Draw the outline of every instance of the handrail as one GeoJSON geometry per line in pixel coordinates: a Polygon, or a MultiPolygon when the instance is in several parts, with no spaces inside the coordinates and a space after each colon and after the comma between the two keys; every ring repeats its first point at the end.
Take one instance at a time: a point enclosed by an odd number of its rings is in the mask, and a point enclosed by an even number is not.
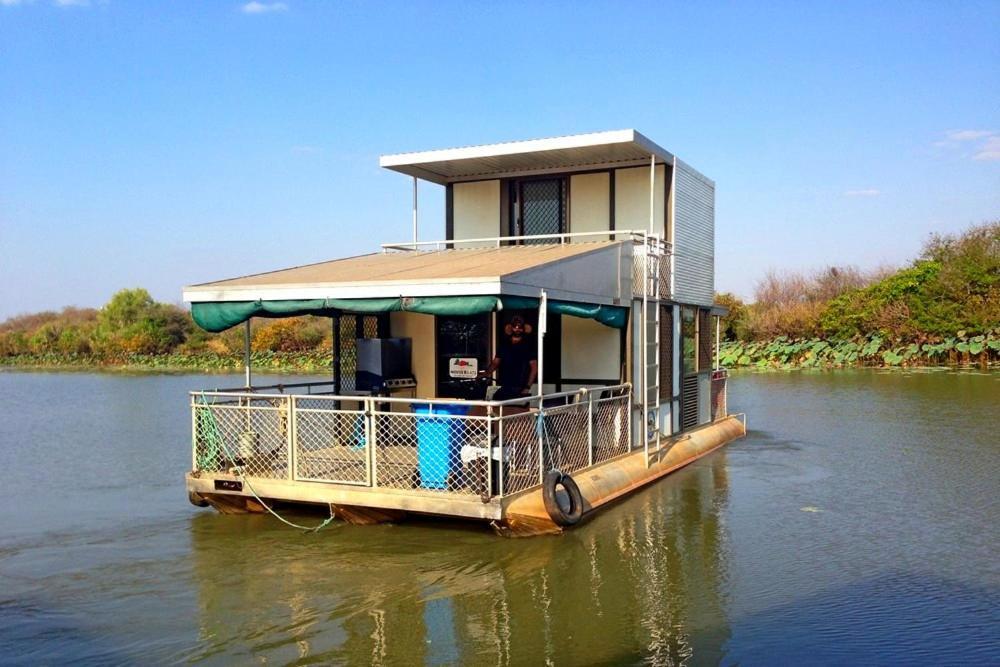
{"type": "MultiPolygon", "coordinates": [[[[453,245],[464,243],[488,243],[495,244],[498,248],[503,242],[534,240],[532,241],[551,239],[558,240],[562,245],[568,239],[595,237],[611,237],[626,236],[632,241],[641,242],[651,234],[642,230],[605,230],[601,231],[557,233],[551,234],[508,236],[484,237],[465,239],[453,239],[422,241],[413,241],[401,243],[389,243],[380,245],[384,253],[390,250],[416,251],[421,247],[430,246],[453,245]]],[[[660,238],[660,242],[667,246],[671,245],[660,238]]]]}
{"type": "MultiPolygon", "coordinates": [[[[538,394],[499,401],[473,400],[438,398],[428,399],[363,395],[326,395],[309,395],[311,399],[334,401],[370,401],[378,403],[417,404],[459,404],[480,407],[499,407],[538,402],[538,394]]],[[[258,394],[246,391],[217,391],[189,391],[193,401],[196,397],[253,398],[281,397],[285,394],[258,394]]],[[[585,396],[590,390],[584,387],[576,390],[545,394],[540,398],[544,401],[572,396],[585,396]]],[[[600,386],[599,391],[612,391],[631,388],[631,383],[621,383],[616,385],[600,386]]]]}
{"type": "MultiPolygon", "coordinates": [[[[217,388],[212,391],[216,392],[252,392],[257,390],[276,389],[280,391],[285,388],[294,388],[311,387],[336,384],[332,381],[326,381],[309,382],[291,383],[279,383],[272,385],[263,385],[247,387],[217,388]]],[[[198,394],[203,393],[199,391],[198,394]]]]}

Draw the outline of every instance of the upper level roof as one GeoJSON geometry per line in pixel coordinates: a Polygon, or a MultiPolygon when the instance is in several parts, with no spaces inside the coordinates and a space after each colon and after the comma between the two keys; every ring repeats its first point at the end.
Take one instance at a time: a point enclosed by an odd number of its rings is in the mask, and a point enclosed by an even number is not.
{"type": "Polygon", "coordinates": [[[658,162],[671,162],[674,156],[634,129],[626,129],[567,136],[380,156],[380,166],[438,184],[445,184],[453,182],[603,168],[648,165],[653,155],[658,162]]]}

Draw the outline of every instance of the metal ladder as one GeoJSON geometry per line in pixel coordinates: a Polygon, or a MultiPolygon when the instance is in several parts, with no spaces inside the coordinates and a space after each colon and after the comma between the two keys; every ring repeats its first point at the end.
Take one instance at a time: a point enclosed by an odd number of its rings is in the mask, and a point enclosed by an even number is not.
{"type": "Polygon", "coordinates": [[[654,452],[659,449],[660,439],[660,402],[659,398],[660,364],[660,270],[663,247],[657,235],[646,235],[644,246],[644,282],[642,307],[643,313],[642,347],[643,357],[642,363],[643,369],[643,440],[646,466],[650,465],[650,442],[653,442],[654,452]]]}

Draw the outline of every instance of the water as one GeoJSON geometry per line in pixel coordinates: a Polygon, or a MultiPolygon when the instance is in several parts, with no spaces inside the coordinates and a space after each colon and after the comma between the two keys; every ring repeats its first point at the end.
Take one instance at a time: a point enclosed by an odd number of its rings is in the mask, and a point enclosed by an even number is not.
{"type": "Polygon", "coordinates": [[[354,528],[337,522],[319,535],[300,535],[267,516],[223,516],[187,505],[182,478],[191,461],[186,390],[238,383],[240,378],[0,372],[4,414],[0,425],[0,663],[298,663],[518,665],[525,664],[987,664],[1000,656],[1000,564],[996,555],[1000,456],[1000,373],[842,371],[826,373],[744,374],[731,379],[730,408],[749,413],[750,435],[606,511],[561,537],[503,540],[473,524],[419,523],[354,528]]]}

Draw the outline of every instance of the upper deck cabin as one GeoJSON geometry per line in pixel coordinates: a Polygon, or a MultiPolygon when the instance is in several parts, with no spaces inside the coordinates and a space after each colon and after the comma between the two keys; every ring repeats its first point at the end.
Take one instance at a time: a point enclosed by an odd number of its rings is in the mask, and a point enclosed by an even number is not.
{"type": "MultiPolygon", "coordinates": [[[[244,474],[273,498],[501,519],[514,498],[539,489],[549,469],[567,473],[624,460],[637,451],[646,467],[682,465],[692,453],[669,445],[676,435],[725,417],[725,378],[712,365],[714,273],[714,183],[638,132],[625,130],[563,137],[381,156],[380,165],[414,178],[413,239],[383,245],[382,252],[186,287],[184,293],[197,323],[213,332],[244,324],[247,348],[246,386],[235,390],[192,393],[193,454],[188,490],[206,497],[220,491],[244,496],[225,485],[244,474]],[[287,317],[305,314],[330,317],[334,349],[331,380],[297,387],[254,387],[249,362],[249,322],[252,317],[287,317]],[[507,336],[515,314],[523,319],[536,352],[537,376],[526,397],[506,401],[470,394],[470,377],[489,366],[507,336]],[[445,186],[445,238],[431,241],[418,238],[417,180],[445,186]],[[454,426],[435,435],[427,431],[427,408],[454,426]],[[432,471],[447,470],[447,484],[426,481],[432,471]],[[443,437],[451,443],[443,448],[427,444],[443,437]]],[[[656,475],[637,472],[632,484],[656,475]]]]}
{"type": "Polygon", "coordinates": [[[495,237],[545,236],[548,242],[559,242],[558,235],[568,234],[566,242],[585,242],[618,237],[600,233],[607,231],[636,231],[658,236],[672,248],[669,300],[711,308],[714,297],[714,182],[633,129],[382,156],[380,166],[446,187],[445,239],[459,241],[454,247],[482,247],[495,237]]]}
{"type": "MultiPolygon", "coordinates": [[[[642,246],[632,254],[633,270],[624,278],[617,276],[618,264],[611,268],[586,258],[587,271],[572,278],[575,285],[583,280],[592,299],[601,279],[632,280],[631,294],[639,305],[644,295],[658,304],[659,317],[653,317],[663,342],[672,341],[657,350],[659,381],[654,383],[664,409],[659,417],[664,434],[707,422],[712,336],[709,316],[714,304],[714,241],[715,183],[634,129],[586,134],[381,156],[380,166],[445,187],[445,238],[453,248],[483,248],[496,244],[557,243],[589,243],[630,238],[629,231],[643,235],[642,246]],[[653,243],[658,257],[658,290],[645,285],[649,272],[644,259],[653,243]],[[682,425],[680,408],[686,398],[688,408],[682,425]]],[[[594,353],[553,372],[553,388],[586,384],[587,380],[608,379],[624,360],[612,333],[588,323],[561,318],[563,350],[582,337],[594,353]]],[[[635,364],[627,377],[640,387],[643,379],[635,364]]],[[[639,361],[642,337],[633,335],[632,351],[639,361]]],[[[614,305],[628,305],[628,299],[613,299],[614,305]]],[[[642,308],[636,308],[632,320],[643,317],[642,308]]]]}

